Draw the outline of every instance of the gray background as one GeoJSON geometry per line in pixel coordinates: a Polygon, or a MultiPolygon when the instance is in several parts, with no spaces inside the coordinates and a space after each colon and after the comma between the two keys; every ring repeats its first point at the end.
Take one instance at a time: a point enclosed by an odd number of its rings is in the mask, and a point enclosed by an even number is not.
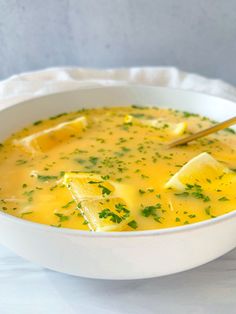
{"type": "Polygon", "coordinates": [[[173,65],[187,71],[194,71],[206,76],[221,78],[236,85],[236,1],[232,0],[45,0],[0,0],[0,78],[4,78],[17,72],[26,71],[52,66],[64,65],[94,67],[115,67],[141,65],[173,65]]]}

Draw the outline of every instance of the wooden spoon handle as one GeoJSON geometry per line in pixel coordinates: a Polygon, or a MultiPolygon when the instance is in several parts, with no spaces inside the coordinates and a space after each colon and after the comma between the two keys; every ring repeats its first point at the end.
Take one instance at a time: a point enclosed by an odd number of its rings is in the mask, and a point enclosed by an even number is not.
{"type": "Polygon", "coordinates": [[[235,124],[236,124],[236,116],[234,117],[229,119],[215,125],[206,129],[200,131],[196,133],[186,137],[180,139],[172,142],[167,146],[170,148],[174,147],[178,145],[182,145],[190,142],[197,139],[224,129],[235,124]]]}

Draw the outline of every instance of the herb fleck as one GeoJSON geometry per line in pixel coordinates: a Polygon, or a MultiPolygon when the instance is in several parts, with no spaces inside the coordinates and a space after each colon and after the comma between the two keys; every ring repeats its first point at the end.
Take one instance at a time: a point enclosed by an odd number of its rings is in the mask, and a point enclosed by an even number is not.
{"type": "Polygon", "coordinates": [[[138,225],[136,221],[134,220],[130,221],[128,224],[131,228],[136,229],[137,229],[138,225]]]}
{"type": "Polygon", "coordinates": [[[59,218],[59,222],[69,221],[67,220],[69,220],[69,216],[67,216],[61,213],[54,213],[54,215],[55,215],[59,218]]]}

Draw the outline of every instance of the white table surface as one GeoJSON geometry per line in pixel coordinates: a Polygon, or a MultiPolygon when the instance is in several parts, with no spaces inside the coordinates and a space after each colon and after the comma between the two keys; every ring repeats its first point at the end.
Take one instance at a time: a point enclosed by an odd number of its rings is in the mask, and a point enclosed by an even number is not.
{"type": "Polygon", "coordinates": [[[128,281],[110,281],[86,279],[62,274],[42,268],[19,257],[5,247],[0,246],[0,314],[78,314],[95,314],[122,313],[147,314],[151,313],[166,314],[183,314],[187,313],[196,314],[212,313],[217,314],[228,313],[236,313],[236,249],[224,256],[210,263],[192,270],[174,275],[152,279],[128,281]]]}

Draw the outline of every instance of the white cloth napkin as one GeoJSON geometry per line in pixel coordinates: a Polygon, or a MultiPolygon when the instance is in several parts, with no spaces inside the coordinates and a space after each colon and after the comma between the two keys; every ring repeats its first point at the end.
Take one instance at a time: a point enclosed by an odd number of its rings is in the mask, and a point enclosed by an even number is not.
{"type": "MultiPolygon", "coordinates": [[[[171,276],[147,280],[131,281],[105,281],[84,279],[65,275],[48,270],[27,261],[17,256],[4,247],[0,246],[0,314],[85,314],[138,314],[163,313],[167,314],[208,313],[236,313],[236,271],[235,266],[236,254],[235,250],[221,258],[211,263],[187,272],[171,276]]],[[[141,68],[102,70],[75,68],[54,68],[41,71],[16,75],[0,83],[0,107],[5,107],[26,99],[45,94],[91,86],[103,86],[126,83],[135,84],[143,84],[163,86],[199,91],[231,99],[236,101],[236,89],[220,80],[212,80],[193,74],[182,72],[175,68],[155,67],[141,68]]]]}
{"type": "Polygon", "coordinates": [[[159,86],[164,86],[181,89],[198,91],[234,100],[236,100],[236,89],[232,86],[220,80],[211,80],[195,74],[182,72],[175,68],[171,67],[144,67],[142,68],[118,69],[102,70],[78,68],[52,68],[40,71],[20,74],[11,77],[4,81],[0,82],[0,106],[7,106],[26,99],[41,95],[80,88],[95,86],[104,86],[122,84],[126,83],[133,84],[141,84],[159,86]]]}

